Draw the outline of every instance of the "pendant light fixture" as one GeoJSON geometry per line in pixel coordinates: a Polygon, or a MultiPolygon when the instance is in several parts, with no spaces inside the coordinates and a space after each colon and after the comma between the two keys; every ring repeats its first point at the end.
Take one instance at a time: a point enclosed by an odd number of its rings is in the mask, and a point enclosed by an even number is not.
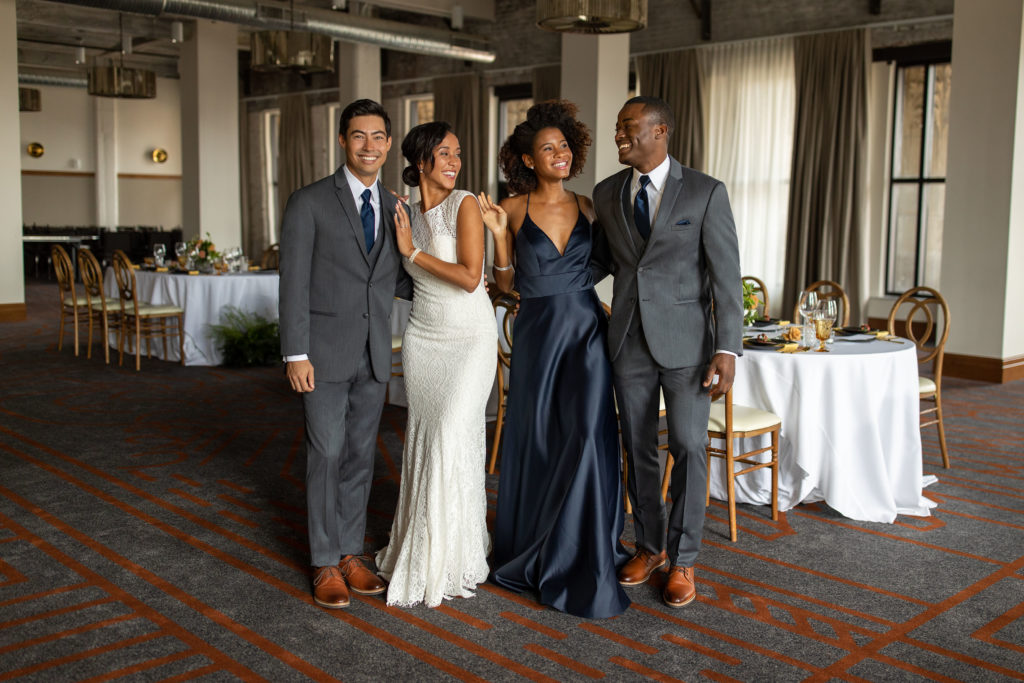
{"type": "Polygon", "coordinates": [[[123,15],[119,15],[119,23],[122,47],[119,64],[110,63],[105,65],[95,64],[89,68],[88,79],[88,93],[95,96],[137,99],[151,99],[156,97],[156,73],[150,70],[126,67],[124,63],[124,55],[131,52],[130,42],[126,43],[123,28],[123,15]]]}
{"type": "Polygon", "coordinates": [[[537,0],[537,26],[548,31],[591,34],[608,34],[630,32],[645,28],[647,24],[647,0],[537,0]]]}

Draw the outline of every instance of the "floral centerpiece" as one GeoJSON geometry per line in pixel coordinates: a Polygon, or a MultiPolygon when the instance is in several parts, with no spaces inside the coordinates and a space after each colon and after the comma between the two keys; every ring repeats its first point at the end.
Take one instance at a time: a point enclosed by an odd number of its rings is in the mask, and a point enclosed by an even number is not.
{"type": "Polygon", "coordinates": [[[744,281],[742,285],[743,291],[743,306],[744,314],[743,321],[744,325],[748,326],[762,318],[758,313],[758,307],[760,303],[760,299],[758,295],[755,291],[755,284],[750,281],[744,281]]]}
{"type": "Polygon", "coordinates": [[[216,263],[220,260],[221,254],[217,251],[215,246],[209,233],[207,231],[205,239],[201,236],[196,237],[188,242],[188,253],[196,267],[201,271],[206,272],[212,272],[216,263]]]}

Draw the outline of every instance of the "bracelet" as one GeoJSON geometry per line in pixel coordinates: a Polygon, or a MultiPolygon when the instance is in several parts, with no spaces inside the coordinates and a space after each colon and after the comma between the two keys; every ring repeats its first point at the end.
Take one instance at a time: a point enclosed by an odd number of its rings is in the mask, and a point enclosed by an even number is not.
{"type": "Polygon", "coordinates": [[[407,258],[408,263],[413,264],[417,255],[421,252],[421,248],[415,248],[407,258]]]}
{"type": "Polygon", "coordinates": [[[502,272],[511,270],[514,266],[510,263],[505,266],[499,266],[495,264],[492,264],[493,270],[502,272]]]}

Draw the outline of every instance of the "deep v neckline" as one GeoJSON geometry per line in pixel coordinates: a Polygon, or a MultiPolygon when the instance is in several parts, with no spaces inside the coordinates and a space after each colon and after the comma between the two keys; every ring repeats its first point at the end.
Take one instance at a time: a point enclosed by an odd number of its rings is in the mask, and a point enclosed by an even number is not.
{"type": "Polygon", "coordinates": [[[573,227],[563,249],[559,250],[551,237],[530,217],[529,210],[529,195],[528,195],[526,211],[525,210],[524,224],[527,221],[537,229],[544,237],[547,242],[553,247],[560,258],[564,257],[580,225],[580,218],[582,214],[582,210],[579,206],[578,195],[576,199],[577,207],[577,216],[573,227]]]}

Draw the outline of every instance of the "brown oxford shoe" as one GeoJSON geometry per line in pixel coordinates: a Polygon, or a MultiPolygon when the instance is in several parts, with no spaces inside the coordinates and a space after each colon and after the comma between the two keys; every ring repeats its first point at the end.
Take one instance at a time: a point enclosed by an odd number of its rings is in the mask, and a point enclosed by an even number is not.
{"type": "Polygon", "coordinates": [[[313,592],[314,602],[319,606],[330,609],[339,609],[349,605],[349,592],[341,572],[336,566],[327,566],[315,568],[313,583],[313,592]]]}
{"type": "Polygon", "coordinates": [[[666,605],[673,608],[679,608],[689,604],[696,599],[695,576],[693,567],[672,566],[669,571],[669,575],[663,591],[663,599],[666,605]]]}
{"type": "Polygon", "coordinates": [[[384,592],[387,587],[385,582],[375,573],[367,567],[369,561],[362,556],[354,555],[345,555],[339,563],[339,569],[349,588],[354,592],[365,595],[376,595],[384,592]]]}
{"type": "Polygon", "coordinates": [[[655,570],[665,565],[667,561],[667,555],[665,551],[655,554],[644,548],[640,548],[636,553],[633,558],[628,561],[618,573],[619,584],[626,586],[632,586],[641,584],[647,581],[655,570]]]}

